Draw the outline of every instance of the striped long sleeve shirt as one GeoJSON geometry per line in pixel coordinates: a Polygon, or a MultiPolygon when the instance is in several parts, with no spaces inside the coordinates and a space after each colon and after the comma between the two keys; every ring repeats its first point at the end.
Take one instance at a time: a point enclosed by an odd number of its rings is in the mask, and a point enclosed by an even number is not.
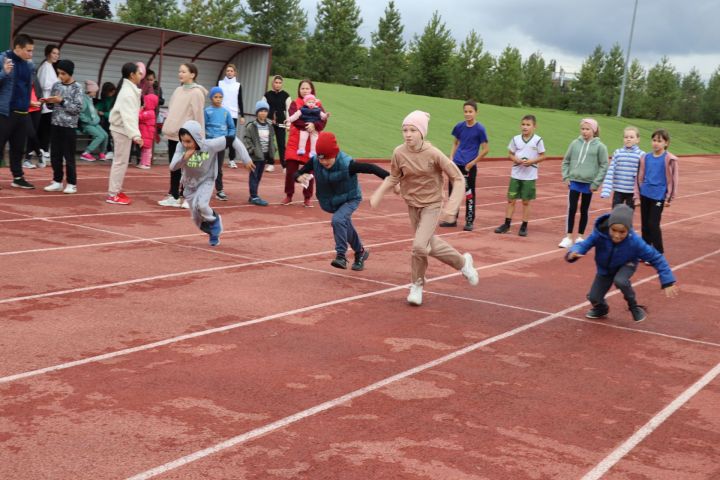
{"type": "Polygon", "coordinates": [[[630,148],[624,147],[616,150],[614,153],[604,181],[601,193],[601,198],[606,198],[610,196],[611,192],[615,191],[623,193],[633,193],[637,175],[640,159],[645,153],[636,144],[630,148]]]}

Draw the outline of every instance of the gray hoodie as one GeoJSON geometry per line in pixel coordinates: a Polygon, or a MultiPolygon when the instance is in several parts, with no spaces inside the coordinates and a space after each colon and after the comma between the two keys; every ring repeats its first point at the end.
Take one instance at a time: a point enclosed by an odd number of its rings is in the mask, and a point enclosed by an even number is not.
{"type": "MultiPolygon", "coordinates": [[[[185,149],[180,141],[169,167],[172,172],[182,168],[183,174],[182,182],[186,188],[195,189],[202,183],[207,181],[214,182],[218,172],[217,159],[217,153],[227,149],[227,143],[226,136],[212,139],[206,139],[200,123],[194,120],[189,120],[184,123],[182,128],[188,131],[195,141],[199,148],[187,161],[183,159],[185,149]]],[[[246,165],[252,162],[244,145],[235,137],[232,146],[239,155],[240,160],[246,165]]]]}

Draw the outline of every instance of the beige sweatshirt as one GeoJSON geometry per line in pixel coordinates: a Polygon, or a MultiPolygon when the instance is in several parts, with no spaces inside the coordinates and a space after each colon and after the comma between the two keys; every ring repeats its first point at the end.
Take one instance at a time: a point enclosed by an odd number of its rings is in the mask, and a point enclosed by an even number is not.
{"type": "Polygon", "coordinates": [[[401,196],[409,206],[422,208],[441,204],[443,199],[443,174],[444,172],[453,184],[453,192],[445,206],[441,220],[447,220],[451,221],[456,217],[465,192],[465,184],[463,176],[458,167],[439,150],[428,142],[424,142],[419,152],[413,152],[404,144],[399,146],[394,150],[391,161],[390,174],[373,195],[373,203],[377,204],[382,195],[399,183],[401,196]]]}
{"type": "Polygon", "coordinates": [[[162,128],[162,132],[168,140],[179,141],[178,131],[187,120],[194,120],[199,122],[204,132],[205,126],[204,114],[205,100],[208,93],[206,89],[197,83],[190,87],[182,86],[176,88],[171,97],[168,107],[168,113],[162,128]]]}

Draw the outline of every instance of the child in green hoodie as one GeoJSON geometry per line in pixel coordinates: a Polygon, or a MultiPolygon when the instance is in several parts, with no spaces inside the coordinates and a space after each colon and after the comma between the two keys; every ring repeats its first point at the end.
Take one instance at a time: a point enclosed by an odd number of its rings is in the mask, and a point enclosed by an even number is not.
{"type": "Polygon", "coordinates": [[[562,164],[562,180],[569,186],[568,211],[566,226],[566,235],[559,244],[559,248],[569,248],[575,243],[583,241],[583,235],[588,223],[588,214],[593,192],[597,191],[602,183],[608,168],[608,154],[607,147],[600,141],[598,122],[591,118],[583,118],[580,123],[580,136],[571,143],[564,157],[562,164]],[[578,234],[574,241],[572,237],[578,200],[582,199],[578,234]]]}

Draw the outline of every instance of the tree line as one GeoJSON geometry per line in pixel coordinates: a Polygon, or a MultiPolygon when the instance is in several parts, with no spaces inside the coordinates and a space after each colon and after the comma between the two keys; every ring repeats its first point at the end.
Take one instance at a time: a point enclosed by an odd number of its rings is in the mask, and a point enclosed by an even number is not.
{"type": "MultiPolygon", "coordinates": [[[[404,42],[402,18],[394,2],[390,0],[367,46],[357,32],[363,21],[356,0],[318,0],[315,31],[308,32],[307,14],[296,0],[185,0],[180,7],[175,0],[126,0],[118,4],[117,17],[119,21],[213,36],[269,44],[273,47],[272,73],[297,78],[308,77],[322,81],[449,98],[468,99],[504,106],[540,107],[594,114],[616,115],[624,66],[624,52],[617,43],[607,53],[600,45],[586,58],[575,78],[559,70],[554,60],[546,61],[539,51],[523,59],[518,49],[509,45],[496,57],[485,50],[481,36],[473,30],[459,45],[436,10],[420,35],[415,34],[409,43],[404,42]]],[[[646,71],[636,58],[628,68],[622,116],[720,125],[720,65],[714,72],[706,86],[696,68],[683,75],[676,70],[666,56],[646,71]]],[[[46,9],[108,19],[112,17],[108,0],[48,0],[46,9]]]]}

